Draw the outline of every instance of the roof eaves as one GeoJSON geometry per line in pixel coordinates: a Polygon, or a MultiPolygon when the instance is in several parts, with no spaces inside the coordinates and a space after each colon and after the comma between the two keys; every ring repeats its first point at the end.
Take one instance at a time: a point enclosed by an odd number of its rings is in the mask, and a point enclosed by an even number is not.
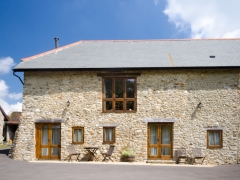
{"type": "Polygon", "coordinates": [[[103,68],[32,68],[26,69],[22,68],[18,69],[13,69],[14,72],[18,72],[33,71],[103,71],[122,70],[178,70],[197,69],[240,69],[240,66],[190,66],[188,67],[121,67],[103,68]]]}
{"type": "Polygon", "coordinates": [[[9,118],[5,112],[0,105],[0,110],[2,113],[4,117],[8,122],[9,120],[9,118]]]}
{"type": "Polygon", "coordinates": [[[72,43],[58,48],[44,52],[36,55],[21,59],[22,61],[22,62],[34,59],[48,54],[62,50],[68,48],[72,46],[74,46],[83,42],[84,41],[77,41],[79,42],[72,43]]]}

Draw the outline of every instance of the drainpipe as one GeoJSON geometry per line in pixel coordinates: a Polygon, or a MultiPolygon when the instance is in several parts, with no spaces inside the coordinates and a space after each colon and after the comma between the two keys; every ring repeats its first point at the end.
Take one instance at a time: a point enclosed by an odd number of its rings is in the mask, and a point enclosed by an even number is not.
{"type": "Polygon", "coordinates": [[[24,86],[24,83],[21,78],[17,75],[16,76],[14,69],[13,71],[13,75],[19,78],[19,79],[24,86]]]}

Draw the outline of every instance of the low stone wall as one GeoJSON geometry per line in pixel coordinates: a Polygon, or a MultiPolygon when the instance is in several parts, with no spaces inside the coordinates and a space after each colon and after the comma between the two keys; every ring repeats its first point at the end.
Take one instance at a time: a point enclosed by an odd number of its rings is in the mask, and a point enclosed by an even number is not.
{"type": "Polygon", "coordinates": [[[103,132],[101,124],[117,124],[115,149],[113,155],[114,161],[119,161],[121,152],[125,147],[129,146],[135,151],[136,161],[143,161],[147,160],[147,129],[148,125],[144,120],[149,118],[172,119],[177,119],[173,126],[173,157],[176,161],[176,150],[181,147],[186,147],[191,156],[191,149],[195,147],[203,148],[206,155],[205,164],[236,164],[240,153],[239,148],[240,136],[238,127],[240,110],[240,75],[239,71],[207,70],[208,71],[193,70],[189,71],[137,71],[142,74],[137,79],[137,113],[102,113],[102,78],[97,76],[97,72],[25,72],[25,81],[23,97],[23,110],[19,127],[15,135],[14,146],[12,150],[12,155],[14,159],[35,160],[35,146],[36,144],[34,119],[52,119],[54,118],[63,119],[63,123],[61,123],[61,160],[65,159],[68,154],[66,146],[72,143],[72,126],[80,126],[84,127],[84,145],[76,145],[76,149],[83,152],[83,146],[99,146],[103,150],[107,150],[110,145],[102,144],[103,132]],[[211,127],[217,125],[223,128],[223,147],[219,149],[208,149],[206,139],[206,127],[211,127]],[[200,101],[204,107],[196,108],[200,101]],[[70,101],[70,106],[67,108],[67,101],[70,101]]]}

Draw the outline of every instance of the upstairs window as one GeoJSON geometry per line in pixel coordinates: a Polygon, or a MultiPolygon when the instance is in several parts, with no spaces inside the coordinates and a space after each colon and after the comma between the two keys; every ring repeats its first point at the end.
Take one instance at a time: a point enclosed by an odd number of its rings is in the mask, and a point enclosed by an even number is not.
{"type": "Polygon", "coordinates": [[[207,133],[207,147],[210,148],[221,148],[222,146],[222,130],[208,130],[207,133]]]}
{"type": "Polygon", "coordinates": [[[136,78],[103,78],[103,112],[136,112],[137,107],[136,106],[136,78]]]}

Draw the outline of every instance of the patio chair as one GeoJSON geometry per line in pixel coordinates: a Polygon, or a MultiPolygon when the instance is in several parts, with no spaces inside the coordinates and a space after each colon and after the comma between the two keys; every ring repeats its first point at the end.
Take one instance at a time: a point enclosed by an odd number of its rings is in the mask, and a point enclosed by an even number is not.
{"type": "Polygon", "coordinates": [[[178,156],[177,160],[177,164],[182,163],[181,159],[183,159],[183,163],[187,164],[185,163],[187,163],[187,160],[188,156],[187,158],[186,148],[179,148],[177,151],[177,156],[178,156]]]}
{"type": "Polygon", "coordinates": [[[202,149],[200,148],[193,148],[192,150],[193,156],[192,160],[192,164],[201,164],[202,165],[204,160],[206,156],[204,154],[203,156],[202,149]]]}
{"type": "Polygon", "coordinates": [[[69,154],[67,158],[69,159],[68,162],[73,160],[72,157],[72,156],[76,156],[76,161],[80,161],[79,157],[81,153],[76,152],[74,145],[69,145],[67,146],[69,153],[69,154]]]}
{"type": "Polygon", "coordinates": [[[102,162],[106,160],[107,160],[107,158],[111,160],[113,163],[113,159],[112,161],[111,157],[115,146],[114,145],[110,145],[108,152],[101,152],[102,156],[103,154],[104,160],[103,158],[102,162]]]}

